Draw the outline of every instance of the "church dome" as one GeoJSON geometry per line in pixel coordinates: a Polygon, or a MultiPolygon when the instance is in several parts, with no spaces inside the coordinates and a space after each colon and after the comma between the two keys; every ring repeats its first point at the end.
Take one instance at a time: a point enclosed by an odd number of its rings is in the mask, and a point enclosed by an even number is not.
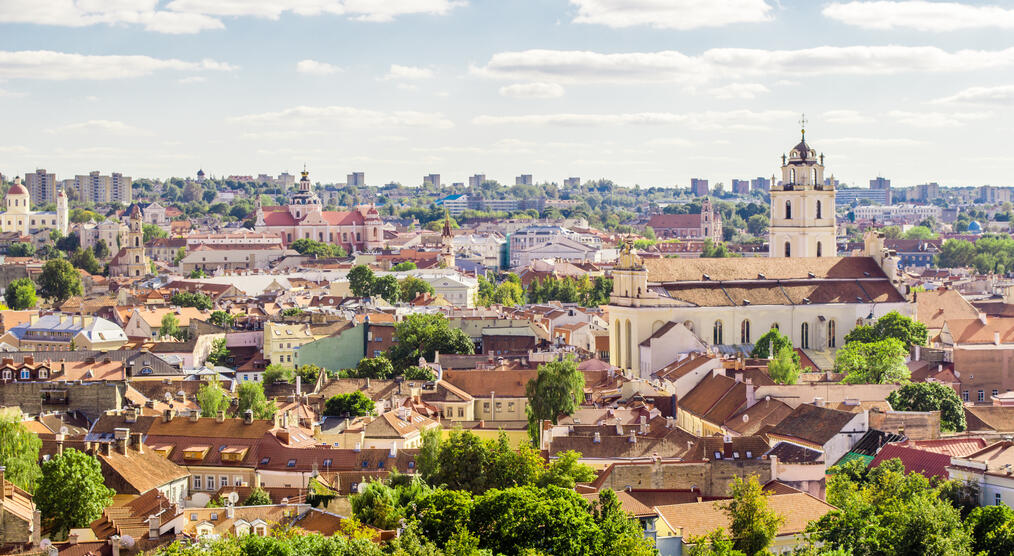
{"type": "Polygon", "coordinates": [[[21,181],[17,181],[8,189],[7,195],[27,195],[27,191],[20,182],[21,181]]]}
{"type": "Polygon", "coordinates": [[[970,221],[967,232],[972,233],[981,233],[982,229],[981,225],[976,221],[970,221]]]}

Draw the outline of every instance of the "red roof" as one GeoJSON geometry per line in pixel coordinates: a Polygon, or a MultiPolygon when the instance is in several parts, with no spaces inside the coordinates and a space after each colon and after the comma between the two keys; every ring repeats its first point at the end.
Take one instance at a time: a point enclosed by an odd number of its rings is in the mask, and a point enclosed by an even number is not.
{"type": "Polygon", "coordinates": [[[892,443],[884,446],[871,463],[870,467],[876,467],[885,461],[893,459],[900,459],[907,473],[917,472],[929,478],[933,477],[948,478],[947,466],[951,464],[951,457],[946,454],[907,447],[892,443]]]}
{"type": "Polygon", "coordinates": [[[16,182],[16,183],[12,184],[8,190],[7,195],[17,194],[26,194],[27,192],[21,184],[16,182]]]}
{"type": "Polygon", "coordinates": [[[650,219],[647,225],[655,229],[680,228],[699,228],[701,224],[701,215],[699,214],[667,214],[653,215],[650,219]]]}
{"type": "MultiPolygon", "coordinates": [[[[320,213],[323,220],[330,225],[339,226],[362,225],[365,221],[364,216],[359,210],[354,211],[323,211],[320,213]]],[[[295,226],[297,222],[288,209],[288,207],[280,206],[274,206],[270,207],[263,207],[263,215],[266,226],[295,226]]]]}

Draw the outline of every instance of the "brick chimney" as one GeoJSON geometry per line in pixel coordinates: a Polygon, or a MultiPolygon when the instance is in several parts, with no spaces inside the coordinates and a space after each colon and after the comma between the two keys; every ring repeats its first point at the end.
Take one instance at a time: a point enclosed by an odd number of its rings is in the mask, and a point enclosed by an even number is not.
{"type": "Polygon", "coordinates": [[[114,429],[114,437],[117,451],[122,455],[127,455],[127,448],[129,447],[130,439],[130,429],[118,427],[114,429]]]}
{"type": "Polygon", "coordinates": [[[220,410],[216,412],[216,422],[219,423],[223,423],[225,419],[225,412],[224,410],[220,410]]]}
{"type": "Polygon", "coordinates": [[[135,433],[131,433],[132,444],[136,450],[140,454],[144,454],[143,443],[143,433],[137,432],[135,433]]]}
{"type": "Polygon", "coordinates": [[[154,515],[150,515],[148,518],[149,535],[149,539],[157,539],[160,535],[159,528],[160,530],[160,524],[158,516],[154,515]]]}

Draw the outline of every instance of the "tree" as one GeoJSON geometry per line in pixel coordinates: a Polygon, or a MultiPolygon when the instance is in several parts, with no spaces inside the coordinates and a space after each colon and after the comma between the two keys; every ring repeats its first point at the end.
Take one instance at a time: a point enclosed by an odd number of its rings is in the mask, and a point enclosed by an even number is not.
{"type": "Polygon", "coordinates": [[[202,310],[210,310],[215,304],[207,294],[196,292],[177,292],[170,297],[170,304],[180,307],[193,307],[202,310]]]}
{"type": "Polygon", "coordinates": [[[355,372],[356,378],[387,379],[393,377],[396,373],[390,360],[383,356],[379,356],[372,358],[363,358],[357,365],[355,372]]]}
{"type": "Polygon", "coordinates": [[[391,303],[397,303],[400,299],[400,285],[396,277],[392,275],[386,275],[374,280],[371,292],[372,296],[378,296],[391,303]]]}
{"type": "Polygon", "coordinates": [[[762,214],[756,214],[749,217],[747,221],[747,231],[752,235],[757,236],[761,236],[767,233],[767,231],[769,224],[769,218],[762,214]]]}
{"type": "Polygon", "coordinates": [[[644,540],[643,532],[637,520],[632,519],[623,509],[615,492],[610,489],[605,489],[599,492],[598,500],[592,503],[591,513],[598,529],[598,534],[593,542],[594,547],[591,553],[598,554],[621,554],[627,556],[655,556],[657,552],[649,541],[644,540]]]}
{"type": "Polygon", "coordinates": [[[568,450],[557,454],[555,459],[537,479],[536,484],[541,487],[553,485],[563,488],[572,489],[578,483],[584,483],[593,481],[597,475],[590,466],[580,463],[581,453],[572,450],[568,450]]]}
{"type": "Polygon", "coordinates": [[[700,258],[727,258],[736,256],[735,254],[729,251],[725,243],[714,243],[712,239],[709,238],[704,241],[700,258]]]}
{"type": "Polygon", "coordinates": [[[460,490],[436,489],[417,499],[411,510],[412,516],[423,534],[428,538],[433,540],[439,545],[444,545],[460,530],[467,529],[473,504],[473,498],[469,493],[460,490]]]}
{"type": "Polygon", "coordinates": [[[397,369],[403,369],[417,364],[420,358],[432,361],[437,351],[443,354],[473,354],[474,345],[470,338],[459,328],[451,328],[446,317],[441,314],[409,314],[396,326],[394,338],[395,343],[388,351],[387,355],[397,369]]]}
{"type": "Polygon", "coordinates": [[[359,494],[355,494],[350,497],[351,506],[355,517],[363,523],[377,528],[391,530],[398,529],[401,521],[404,517],[404,509],[398,506],[396,498],[397,494],[395,490],[380,481],[369,481],[359,494]]]}
{"type": "Polygon", "coordinates": [[[4,294],[4,299],[7,306],[13,310],[22,310],[34,308],[37,302],[35,283],[30,278],[19,278],[9,283],[4,294]]]}
{"type": "Polygon", "coordinates": [[[373,291],[373,285],[375,278],[373,271],[367,265],[357,265],[350,270],[347,276],[351,291],[355,297],[367,297],[371,295],[373,291]]]}
{"type": "Polygon", "coordinates": [[[440,426],[425,430],[421,434],[422,443],[419,452],[416,457],[416,467],[421,477],[427,482],[433,484],[437,475],[439,468],[439,458],[442,447],[442,434],[440,426]]]}
{"type": "Polygon", "coordinates": [[[416,366],[412,366],[405,369],[402,374],[405,380],[432,381],[436,380],[436,376],[430,368],[416,366]]]}
{"type": "Polygon", "coordinates": [[[905,357],[907,350],[902,342],[894,338],[888,338],[880,341],[868,343],[852,342],[848,343],[836,353],[835,364],[835,371],[846,375],[842,382],[848,384],[873,384],[896,383],[905,381],[910,377],[910,372],[905,363],[905,357]]]}
{"type": "Polygon", "coordinates": [[[902,231],[900,227],[895,225],[882,227],[881,231],[886,239],[897,239],[901,237],[902,231]]]}
{"type": "Polygon", "coordinates": [[[905,232],[902,236],[905,239],[913,239],[926,240],[935,238],[936,234],[928,227],[919,225],[920,226],[914,226],[905,232]]]}
{"type": "Polygon", "coordinates": [[[41,476],[41,470],[38,463],[39,459],[39,453],[42,443],[38,436],[29,430],[18,420],[12,417],[0,418],[0,463],[5,469],[5,479],[13,483],[29,493],[33,493],[41,476]]]}
{"type": "Polygon", "coordinates": [[[296,240],[289,245],[290,248],[304,255],[310,255],[319,258],[341,258],[347,256],[347,252],[339,245],[325,243],[307,238],[302,238],[296,240]]]}
{"type": "Polygon", "coordinates": [[[218,310],[211,313],[207,322],[223,328],[231,328],[234,322],[234,318],[235,317],[224,311],[218,310]]]}
{"type": "Polygon", "coordinates": [[[792,344],[790,339],[786,336],[780,333],[778,328],[772,328],[759,338],[755,344],[749,357],[761,359],[767,359],[776,354],[784,348],[792,349],[792,344]]]}
{"type": "Polygon", "coordinates": [[[516,449],[512,447],[505,432],[501,431],[496,440],[491,440],[484,442],[487,454],[485,467],[483,471],[485,478],[486,488],[504,488],[534,484],[544,476],[544,462],[540,454],[531,445],[523,444],[516,449]]]}
{"type": "Polygon", "coordinates": [[[508,307],[514,307],[524,303],[525,293],[520,284],[509,281],[505,281],[497,286],[492,295],[491,300],[492,303],[508,307]]]}
{"type": "Polygon", "coordinates": [[[349,416],[353,417],[369,415],[374,411],[375,405],[373,401],[359,390],[350,393],[338,394],[333,396],[326,401],[323,415],[336,417],[349,416]]]}
{"type": "Polygon", "coordinates": [[[437,462],[437,471],[431,482],[438,485],[443,485],[450,489],[467,491],[477,493],[485,491],[487,487],[485,471],[489,454],[485,445],[479,437],[468,431],[452,430],[447,438],[441,442],[439,456],[437,462]]]}
{"type": "Polygon", "coordinates": [[[79,248],[71,255],[70,260],[73,265],[93,275],[99,275],[102,271],[102,267],[91,248],[79,248]]]}
{"type": "Polygon", "coordinates": [[[294,369],[284,367],[276,363],[266,366],[263,376],[263,381],[267,386],[279,381],[291,383],[295,380],[296,375],[294,369]]]}
{"type": "Polygon", "coordinates": [[[217,380],[203,383],[197,392],[196,399],[200,408],[202,417],[216,417],[219,411],[226,411],[230,404],[230,398],[217,380]]]}
{"type": "Polygon", "coordinates": [[[690,545],[686,552],[686,556],[747,556],[743,552],[734,548],[734,540],[727,534],[723,528],[718,528],[705,535],[698,537],[690,537],[685,541],[690,545]]]}
{"type": "Polygon", "coordinates": [[[35,247],[32,244],[23,242],[16,242],[9,245],[7,249],[7,255],[11,257],[31,257],[35,255],[36,251],[35,247]]]}
{"type": "Polygon", "coordinates": [[[731,501],[723,505],[723,509],[730,519],[730,531],[734,540],[734,547],[747,555],[764,554],[776,535],[778,528],[784,521],[783,517],[768,509],[767,504],[768,493],[764,492],[755,475],[745,480],[741,477],[735,477],[730,486],[731,501]]]}
{"type": "Polygon", "coordinates": [[[115,492],[104,485],[100,464],[96,458],[71,448],[65,448],[62,453],[42,463],[42,475],[34,496],[35,504],[42,514],[47,527],[56,532],[58,536],[63,536],[72,528],[86,527],[93,521],[101,516],[103,508],[111,504],[115,492]]]}
{"type": "Polygon", "coordinates": [[[104,239],[99,239],[94,246],[93,251],[95,256],[100,259],[104,259],[108,258],[110,254],[110,250],[108,245],[104,239]]]}
{"type": "Polygon", "coordinates": [[[40,293],[57,305],[61,304],[72,296],[81,295],[83,291],[80,275],[74,268],[70,262],[64,259],[51,259],[44,265],[39,278],[40,293]]]}
{"type": "Polygon", "coordinates": [[[939,383],[909,383],[889,395],[888,401],[893,409],[897,411],[941,411],[941,429],[950,432],[960,432],[966,429],[966,421],[963,403],[953,388],[939,383]]]}
{"type": "Polygon", "coordinates": [[[316,365],[310,364],[303,364],[295,370],[295,374],[300,380],[302,385],[311,385],[316,383],[321,373],[325,370],[316,365]]]}
{"type": "Polygon", "coordinates": [[[403,261],[391,267],[391,270],[397,272],[413,270],[417,269],[416,263],[412,261],[403,261]]]}
{"type": "Polygon", "coordinates": [[[400,299],[407,302],[414,300],[420,293],[427,293],[432,295],[436,292],[431,285],[423,280],[412,276],[408,276],[400,281],[400,291],[401,289],[400,299]]]}
{"type": "Polygon", "coordinates": [[[269,505],[273,503],[268,493],[260,487],[255,487],[250,493],[243,503],[242,506],[254,506],[269,505]]]}
{"type": "Polygon", "coordinates": [[[159,332],[160,337],[171,337],[181,339],[184,331],[179,327],[179,322],[174,313],[167,313],[162,317],[159,332]]]}
{"type": "Polygon", "coordinates": [[[796,384],[802,371],[798,362],[798,355],[789,347],[782,347],[768,363],[768,368],[769,374],[774,381],[779,384],[796,384]]]}
{"type": "Polygon", "coordinates": [[[936,258],[936,265],[943,268],[954,268],[970,266],[977,253],[975,244],[967,240],[953,239],[947,239],[941,246],[940,251],[936,258]]]}
{"type": "Polygon", "coordinates": [[[971,534],[972,543],[971,547],[973,554],[985,556],[1006,556],[1014,554],[1014,510],[1005,505],[976,507],[967,518],[966,525],[971,534]]]}
{"type": "Polygon", "coordinates": [[[928,333],[926,325],[910,317],[902,315],[896,311],[892,311],[878,319],[873,327],[874,334],[876,339],[894,338],[902,342],[907,350],[914,345],[926,345],[928,333]]]}
{"type": "Polygon", "coordinates": [[[226,340],[224,337],[213,340],[211,348],[206,361],[209,364],[213,366],[224,366],[228,361],[230,354],[230,352],[226,345],[226,340]]]}
{"type": "Polygon", "coordinates": [[[539,423],[547,419],[556,424],[560,415],[571,415],[585,398],[583,392],[585,376],[578,370],[576,361],[570,355],[566,359],[540,364],[538,368],[538,374],[527,383],[526,390],[528,401],[530,431],[540,430],[539,423]]]}
{"type": "Polygon", "coordinates": [[[155,224],[146,223],[142,225],[142,230],[143,242],[147,244],[150,241],[154,239],[164,238],[168,237],[168,233],[164,230],[155,224]]]}
{"type": "Polygon", "coordinates": [[[238,403],[237,410],[239,415],[244,415],[248,409],[253,411],[253,415],[255,419],[271,419],[278,409],[273,401],[268,401],[265,396],[263,384],[257,381],[245,381],[240,384],[237,390],[238,403]]]}

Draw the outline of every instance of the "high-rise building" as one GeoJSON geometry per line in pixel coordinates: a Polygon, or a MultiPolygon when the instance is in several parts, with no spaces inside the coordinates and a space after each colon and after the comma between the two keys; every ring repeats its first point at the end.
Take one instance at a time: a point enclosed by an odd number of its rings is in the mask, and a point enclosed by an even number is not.
{"type": "Polygon", "coordinates": [[[482,183],[486,181],[486,177],[485,174],[476,174],[468,178],[468,183],[470,188],[476,188],[481,187],[482,183]]]}
{"type": "Polygon", "coordinates": [[[515,182],[516,185],[525,185],[529,186],[533,185],[533,176],[530,174],[523,174],[516,177],[515,182]]]}
{"type": "Polygon", "coordinates": [[[38,205],[43,205],[56,201],[56,178],[55,174],[47,173],[45,169],[37,169],[35,173],[26,173],[25,178],[25,183],[32,200],[38,205]]]}
{"type": "Polygon", "coordinates": [[[773,179],[769,178],[761,177],[754,178],[750,182],[751,190],[755,190],[768,191],[771,187],[773,179]]]}
{"type": "Polygon", "coordinates": [[[931,182],[929,183],[916,185],[914,195],[916,200],[924,202],[930,202],[940,197],[940,185],[936,182],[931,182]]]}
{"type": "Polygon", "coordinates": [[[429,185],[437,187],[440,187],[440,174],[430,174],[423,177],[423,185],[429,185]]]}
{"type": "Polygon", "coordinates": [[[809,257],[836,256],[835,187],[824,184],[823,154],[819,155],[805,141],[805,130],[803,128],[801,141],[792,148],[788,156],[782,156],[782,185],[771,187],[771,208],[769,232],[769,255],[773,257],[809,257]]]}
{"type": "Polygon", "coordinates": [[[700,197],[709,195],[709,187],[707,179],[693,178],[691,180],[691,193],[694,195],[700,197]]]}
{"type": "Polygon", "coordinates": [[[347,175],[347,186],[357,188],[366,186],[365,180],[365,176],[364,172],[354,172],[347,175]]]}
{"type": "Polygon", "coordinates": [[[569,188],[579,187],[581,185],[581,181],[579,177],[569,177],[564,180],[564,187],[569,188]]]}
{"type": "Polygon", "coordinates": [[[732,193],[739,195],[746,195],[750,193],[750,180],[732,179],[731,183],[732,193]]]}
{"type": "Polygon", "coordinates": [[[110,203],[115,202],[130,203],[132,198],[132,179],[128,176],[124,176],[120,173],[114,173],[110,176],[103,176],[97,171],[93,171],[86,175],[76,175],[73,187],[82,201],[96,203],[110,203]]]}
{"type": "Polygon", "coordinates": [[[883,177],[878,176],[877,178],[869,180],[870,190],[886,191],[886,204],[890,204],[892,200],[890,192],[891,190],[891,180],[883,177]]]}

